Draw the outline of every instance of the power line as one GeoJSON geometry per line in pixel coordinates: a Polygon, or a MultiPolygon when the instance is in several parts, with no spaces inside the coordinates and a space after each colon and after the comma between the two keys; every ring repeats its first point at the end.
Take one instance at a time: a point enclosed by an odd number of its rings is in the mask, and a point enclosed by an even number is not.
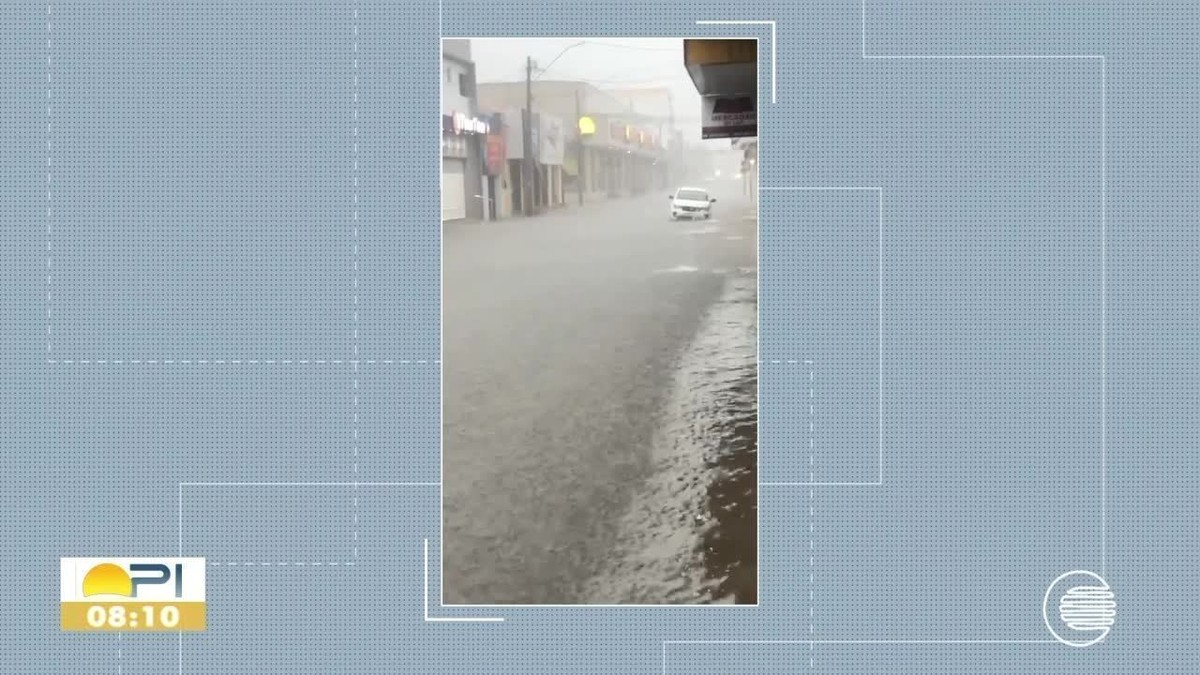
{"type": "MultiPolygon", "coordinates": [[[[580,41],[572,44],[564,48],[543,68],[536,68],[540,71],[535,79],[539,79],[544,74],[563,56],[574,48],[588,44],[586,41],[580,41]]],[[[531,58],[527,57],[527,64],[530,64],[528,68],[533,68],[531,58]]],[[[529,72],[527,72],[527,80],[529,77],[529,72]]]]}
{"type": "Polygon", "coordinates": [[[680,47],[656,47],[633,45],[629,45],[592,40],[585,40],[584,43],[614,48],[646,51],[673,52],[677,52],[682,53],[682,43],[680,47]]]}
{"type": "Polygon", "coordinates": [[[594,84],[610,84],[633,85],[662,85],[676,83],[685,82],[682,76],[676,76],[672,75],[653,79],[639,79],[635,80],[623,79],[591,78],[578,78],[582,81],[594,84]]]}
{"type": "Polygon", "coordinates": [[[539,72],[538,78],[547,72],[553,65],[557,61],[568,52],[577,47],[589,45],[619,49],[624,49],[638,51],[673,52],[682,53],[681,48],[654,47],[634,45],[630,45],[592,40],[582,40],[566,46],[548,65],[543,68],[538,68],[539,72]]]}

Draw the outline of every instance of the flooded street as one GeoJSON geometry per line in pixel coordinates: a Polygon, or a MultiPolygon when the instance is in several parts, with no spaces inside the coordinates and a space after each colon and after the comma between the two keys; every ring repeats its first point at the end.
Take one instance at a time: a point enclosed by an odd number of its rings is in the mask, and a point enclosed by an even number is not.
{"type": "Polygon", "coordinates": [[[743,268],[729,276],[722,296],[710,309],[696,337],[682,355],[651,449],[653,459],[648,476],[622,520],[613,554],[585,587],[584,597],[588,603],[637,604],[756,603],[757,589],[757,392],[755,270],[743,268]]]}
{"type": "Polygon", "coordinates": [[[756,225],[734,184],[718,187],[721,207],[710,221],[671,222],[660,194],[609,202],[513,222],[468,224],[447,230],[443,258],[443,603],[448,604],[648,604],[755,603],[757,578],[756,411],[756,225]]]}

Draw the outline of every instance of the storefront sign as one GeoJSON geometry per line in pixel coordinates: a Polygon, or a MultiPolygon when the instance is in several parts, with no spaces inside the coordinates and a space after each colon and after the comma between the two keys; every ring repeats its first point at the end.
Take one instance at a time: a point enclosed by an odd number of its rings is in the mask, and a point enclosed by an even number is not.
{"type": "Polygon", "coordinates": [[[449,115],[443,115],[443,131],[457,135],[468,134],[486,134],[490,133],[490,125],[486,120],[465,115],[466,114],[456,112],[449,115]]]}
{"type": "Polygon", "coordinates": [[[505,162],[507,158],[506,151],[506,143],[503,135],[497,134],[489,134],[486,138],[486,160],[485,167],[488,175],[500,175],[503,171],[505,162]]]}
{"type": "Polygon", "coordinates": [[[756,102],[754,96],[743,95],[739,96],[702,96],[702,139],[708,139],[751,137],[757,136],[757,121],[756,102]]]}

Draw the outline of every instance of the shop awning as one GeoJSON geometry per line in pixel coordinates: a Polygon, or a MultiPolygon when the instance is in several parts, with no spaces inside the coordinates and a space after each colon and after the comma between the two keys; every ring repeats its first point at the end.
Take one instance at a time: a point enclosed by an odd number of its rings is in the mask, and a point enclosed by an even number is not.
{"type": "Polygon", "coordinates": [[[752,39],[686,39],[684,43],[684,59],[686,68],[698,92],[703,96],[757,95],[757,82],[758,42],[752,39]]]}

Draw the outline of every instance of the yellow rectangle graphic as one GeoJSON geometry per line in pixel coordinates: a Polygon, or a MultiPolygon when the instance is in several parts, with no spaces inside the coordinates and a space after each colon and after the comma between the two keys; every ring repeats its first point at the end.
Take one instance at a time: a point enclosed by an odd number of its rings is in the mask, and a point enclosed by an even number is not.
{"type": "Polygon", "coordinates": [[[131,632],[157,632],[204,631],[206,627],[206,602],[87,602],[60,602],[61,629],[66,631],[131,632]]]}

